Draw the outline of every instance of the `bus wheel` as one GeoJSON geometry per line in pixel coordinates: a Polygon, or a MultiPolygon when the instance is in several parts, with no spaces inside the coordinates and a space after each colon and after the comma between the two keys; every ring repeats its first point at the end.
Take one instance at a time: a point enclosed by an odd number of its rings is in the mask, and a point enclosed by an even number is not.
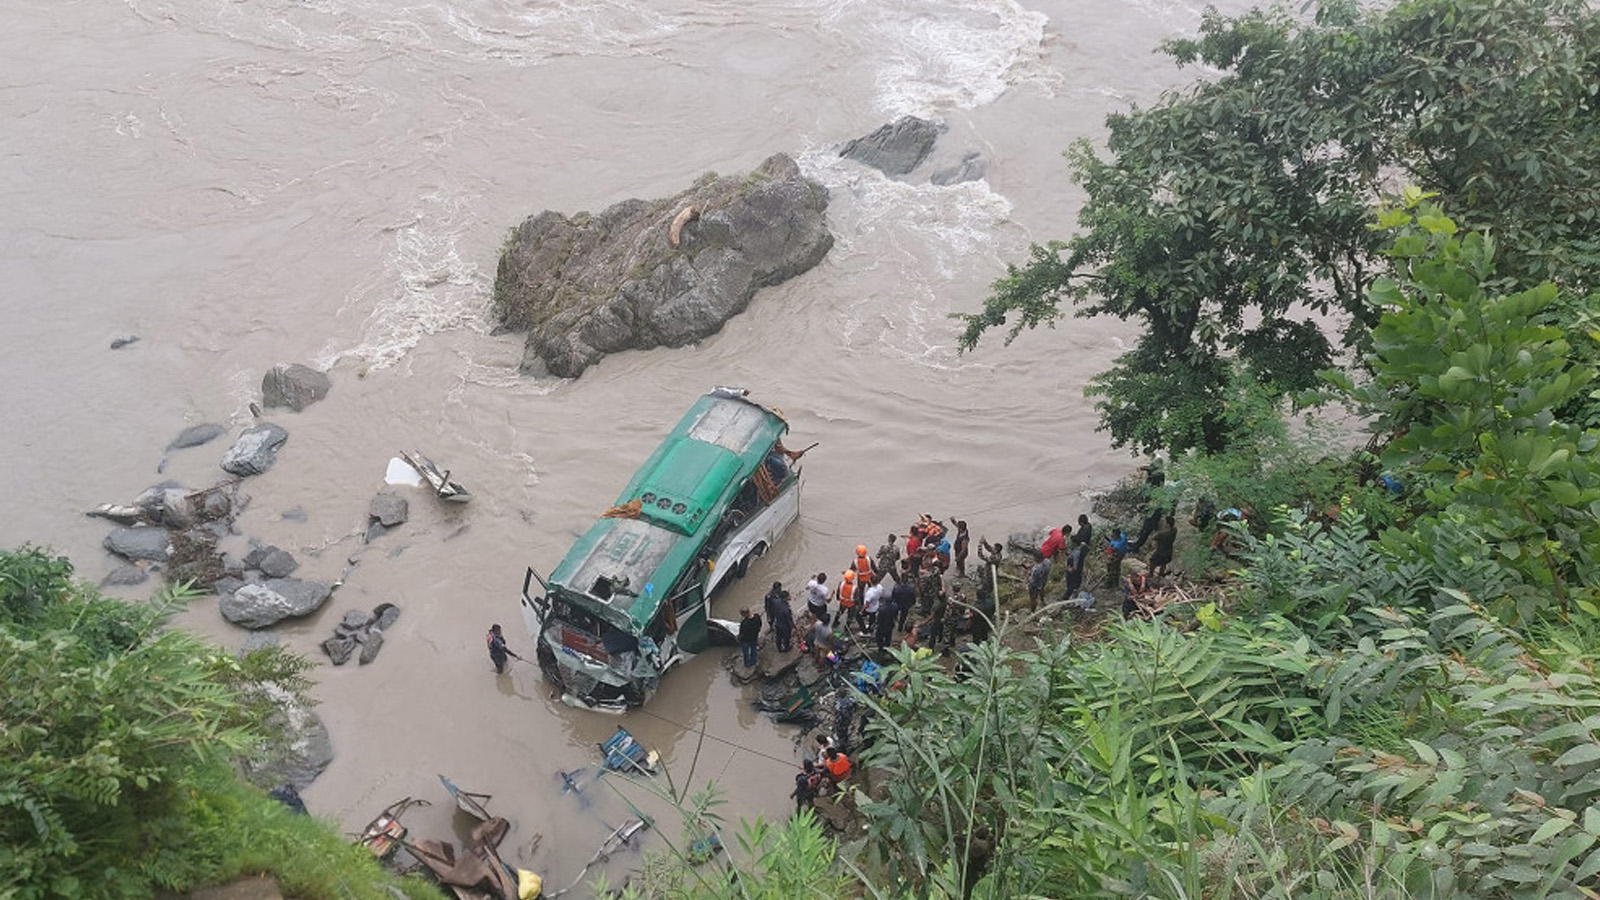
{"type": "Polygon", "coordinates": [[[750,561],[763,556],[767,549],[767,545],[763,542],[757,544],[751,551],[739,560],[735,567],[734,572],[735,577],[739,579],[743,579],[747,573],[750,561]]]}
{"type": "Polygon", "coordinates": [[[538,645],[536,655],[541,673],[546,680],[558,686],[564,686],[560,674],[559,667],[555,659],[554,654],[541,640],[538,645]]]}

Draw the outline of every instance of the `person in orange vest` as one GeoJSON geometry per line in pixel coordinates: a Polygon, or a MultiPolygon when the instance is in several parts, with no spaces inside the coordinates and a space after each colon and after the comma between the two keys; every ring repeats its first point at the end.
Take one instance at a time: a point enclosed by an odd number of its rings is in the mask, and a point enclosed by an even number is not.
{"type": "MultiPolygon", "coordinates": [[[[855,574],[856,578],[858,601],[864,600],[864,594],[868,587],[876,582],[881,575],[868,555],[867,545],[861,544],[856,547],[856,556],[852,563],[852,570],[855,574]]],[[[861,614],[864,604],[858,602],[853,612],[851,619],[852,626],[859,627],[861,623],[861,614]]]]}
{"type": "Polygon", "coordinates": [[[837,786],[847,779],[851,772],[851,763],[849,757],[836,747],[831,747],[826,750],[826,760],[824,767],[831,782],[837,786]]]}
{"type": "Polygon", "coordinates": [[[857,582],[855,570],[853,568],[843,573],[841,582],[836,590],[835,598],[838,602],[838,608],[835,612],[832,622],[832,627],[837,628],[842,620],[848,618],[852,620],[857,616],[857,582]]]}

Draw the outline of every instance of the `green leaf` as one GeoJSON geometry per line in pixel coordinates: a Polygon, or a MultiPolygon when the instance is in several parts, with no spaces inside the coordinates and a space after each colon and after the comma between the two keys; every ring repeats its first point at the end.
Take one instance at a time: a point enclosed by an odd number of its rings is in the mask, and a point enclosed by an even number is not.
{"type": "Polygon", "coordinates": [[[1600,761],[1600,744],[1594,743],[1589,743],[1576,746],[1570,749],[1557,758],[1555,765],[1562,767],[1567,767],[1592,763],[1600,761]]]}
{"type": "Polygon", "coordinates": [[[1551,837],[1565,830],[1574,823],[1562,818],[1552,818],[1537,829],[1530,840],[1531,843],[1544,843],[1551,837]]]}

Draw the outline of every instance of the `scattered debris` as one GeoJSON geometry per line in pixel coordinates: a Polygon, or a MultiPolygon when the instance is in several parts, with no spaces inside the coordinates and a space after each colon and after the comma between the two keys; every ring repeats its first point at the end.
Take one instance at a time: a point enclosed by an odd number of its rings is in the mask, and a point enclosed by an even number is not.
{"type": "Polygon", "coordinates": [[[401,456],[429,485],[438,497],[447,501],[464,503],[471,499],[471,494],[460,484],[450,480],[450,470],[442,471],[429,459],[418,451],[408,454],[402,451],[401,456]]]}

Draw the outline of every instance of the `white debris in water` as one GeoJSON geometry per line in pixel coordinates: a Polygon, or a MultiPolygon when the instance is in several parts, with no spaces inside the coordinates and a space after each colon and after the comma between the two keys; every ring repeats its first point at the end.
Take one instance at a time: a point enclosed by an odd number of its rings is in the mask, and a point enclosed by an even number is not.
{"type": "Polygon", "coordinates": [[[391,485],[403,484],[413,486],[420,486],[423,480],[419,472],[402,458],[394,457],[389,460],[385,476],[385,483],[391,485]]]}

